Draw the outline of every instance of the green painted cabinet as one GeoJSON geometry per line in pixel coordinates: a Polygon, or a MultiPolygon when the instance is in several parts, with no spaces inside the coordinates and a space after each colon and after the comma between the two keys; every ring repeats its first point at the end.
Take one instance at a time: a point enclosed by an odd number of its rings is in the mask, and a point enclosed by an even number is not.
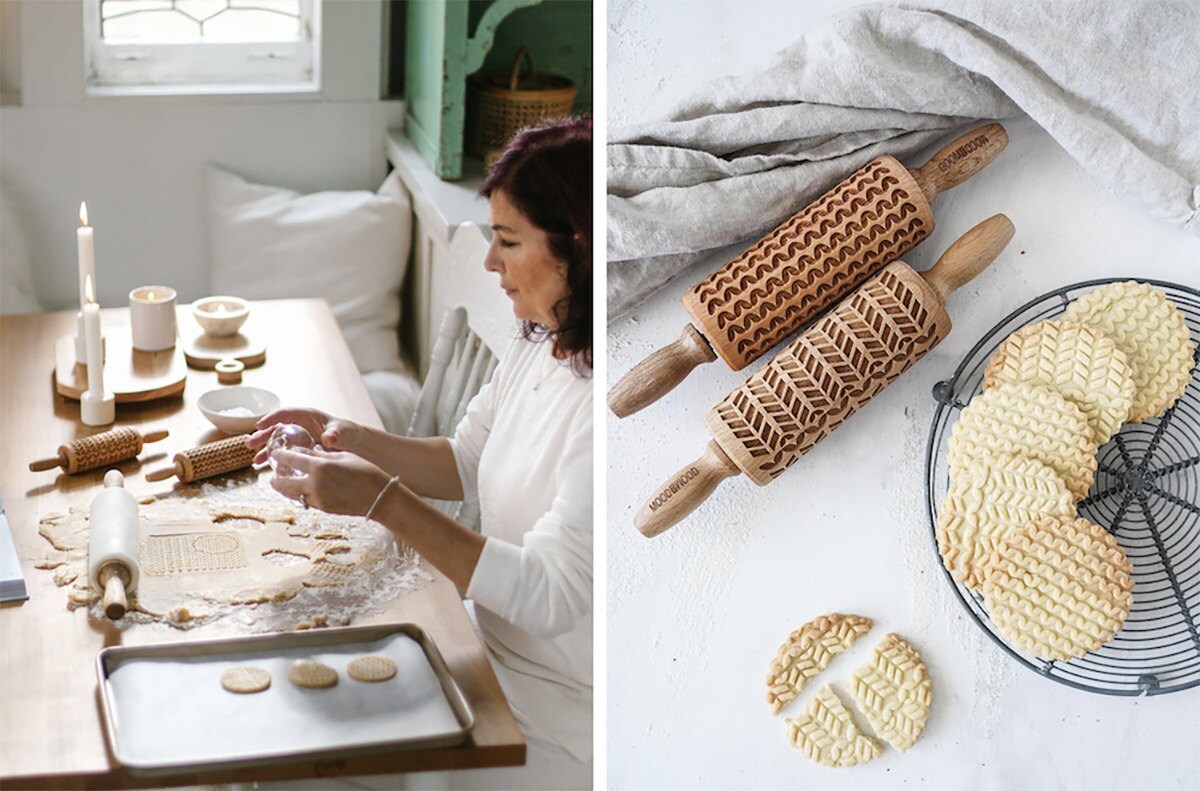
{"type": "Polygon", "coordinates": [[[578,85],[575,112],[590,112],[592,80],[591,0],[408,0],[406,12],[405,59],[405,133],[441,179],[454,180],[462,175],[467,76],[480,69],[510,69],[518,47],[528,47],[539,70],[565,75],[578,85]]]}

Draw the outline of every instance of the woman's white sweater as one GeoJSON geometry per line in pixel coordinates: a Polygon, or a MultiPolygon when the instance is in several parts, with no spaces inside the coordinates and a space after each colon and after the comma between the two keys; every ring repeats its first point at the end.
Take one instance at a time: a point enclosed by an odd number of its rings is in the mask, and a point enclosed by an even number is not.
{"type": "Polygon", "coordinates": [[[500,682],[526,734],[559,745],[581,762],[590,759],[592,750],[593,532],[593,391],[591,378],[581,378],[552,355],[551,344],[518,340],[511,343],[491,382],[473,399],[451,442],[464,492],[479,493],[482,532],[487,540],[466,594],[474,600],[478,623],[500,682]]]}

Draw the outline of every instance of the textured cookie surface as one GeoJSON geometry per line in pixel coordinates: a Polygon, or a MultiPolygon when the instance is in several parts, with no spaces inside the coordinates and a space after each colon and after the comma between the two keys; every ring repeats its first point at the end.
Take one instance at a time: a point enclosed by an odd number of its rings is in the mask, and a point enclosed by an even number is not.
{"type": "Polygon", "coordinates": [[[270,674],[266,669],[253,666],[238,666],[226,670],[221,677],[221,684],[226,690],[236,693],[255,693],[268,689],[272,680],[270,674]]]}
{"type": "Polygon", "coordinates": [[[983,589],[985,605],[1005,640],[1018,649],[1044,659],[1065,660],[1085,655],[1109,641],[1122,627],[1132,603],[1132,569],[1125,553],[1109,533],[1084,519],[1044,517],[1002,540],[991,562],[983,589]]]}
{"type": "Polygon", "coordinates": [[[338,674],[333,668],[319,662],[303,660],[293,663],[289,669],[288,676],[290,681],[297,686],[308,688],[327,688],[338,684],[338,674]]]}
{"type": "Polygon", "coordinates": [[[1132,407],[1129,420],[1137,422],[1159,415],[1174,403],[1186,389],[1194,362],[1195,349],[1181,312],[1160,292],[1147,284],[1127,281],[1103,286],[1084,294],[1067,306],[1062,318],[1083,324],[1108,336],[1127,357],[1135,387],[1132,407]]]}
{"type": "Polygon", "coordinates": [[[1038,460],[1004,453],[986,455],[968,462],[953,478],[938,514],[937,545],[944,564],[954,579],[978,591],[986,575],[986,566],[1002,538],[1042,515],[1075,516],[1074,498],[1057,472],[1038,460]]]}
{"type": "Polygon", "coordinates": [[[1085,497],[1092,483],[1097,465],[1095,456],[1098,449],[1084,413],[1057,393],[1041,386],[1023,383],[997,385],[975,396],[963,410],[953,427],[948,445],[948,462],[952,480],[970,463],[991,454],[1008,453],[1041,461],[1059,473],[1076,501],[1085,497]]]}
{"type": "Polygon", "coordinates": [[[876,649],[869,664],[856,671],[853,677],[852,690],[862,712],[876,734],[897,750],[905,751],[913,745],[924,729],[932,702],[932,683],[919,653],[909,644],[897,635],[891,633],[876,649]]]}
{"type": "Polygon", "coordinates": [[[817,618],[795,630],[781,646],[771,664],[767,680],[767,700],[776,714],[797,696],[810,679],[826,668],[834,657],[848,649],[858,638],[866,634],[873,624],[870,619],[854,615],[832,614],[817,618]]]}
{"type": "Polygon", "coordinates": [[[862,733],[854,722],[851,715],[833,690],[832,686],[826,685],[813,697],[804,713],[795,720],[787,720],[789,738],[793,745],[799,749],[809,758],[822,765],[834,767],[852,766],[872,760],[881,754],[882,749],[878,741],[862,733]]]}
{"type": "Polygon", "coordinates": [[[347,666],[347,674],[353,679],[365,682],[380,682],[388,680],[396,675],[397,667],[391,659],[381,656],[372,655],[370,656],[357,657],[349,662],[347,666]]]}
{"type": "Polygon", "coordinates": [[[1025,382],[1042,385],[1057,392],[1080,409],[1085,415],[1098,445],[1105,444],[1129,417],[1135,389],[1131,371],[1125,356],[1108,337],[1084,325],[1065,320],[1048,320],[1026,326],[1009,336],[991,358],[985,372],[983,386],[985,390],[997,384],[1025,382]]]}

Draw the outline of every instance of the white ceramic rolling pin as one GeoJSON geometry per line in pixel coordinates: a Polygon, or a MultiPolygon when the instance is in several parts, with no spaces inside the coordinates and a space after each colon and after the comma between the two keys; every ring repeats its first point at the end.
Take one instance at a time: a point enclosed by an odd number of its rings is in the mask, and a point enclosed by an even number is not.
{"type": "Polygon", "coordinates": [[[123,487],[123,476],[118,470],[110,470],[104,477],[105,488],[93,499],[90,510],[88,571],[91,583],[104,591],[103,602],[106,617],[115,620],[123,617],[128,607],[127,596],[136,589],[140,575],[138,562],[139,548],[139,528],[138,505],[134,495],[123,487]]]}

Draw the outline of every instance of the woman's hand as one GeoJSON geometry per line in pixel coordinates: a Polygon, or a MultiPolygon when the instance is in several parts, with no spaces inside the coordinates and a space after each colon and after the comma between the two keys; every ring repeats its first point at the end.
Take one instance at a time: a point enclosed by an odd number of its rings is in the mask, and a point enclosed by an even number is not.
{"type": "Polygon", "coordinates": [[[362,426],[351,421],[331,416],[319,410],[308,408],[282,408],[269,413],[258,421],[255,431],[246,442],[249,449],[258,451],[254,459],[254,464],[261,464],[267,461],[268,453],[265,447],[276,424],[291,423],[299,425],[306,429],[321,446],[327,449],[360,452],[359,446],[366,432],[362,426]]]}
{"type": "Polygon", "coordinates": [[[364,516],[391,477],[374,464],[348,452],[332,452],[318,449],[313,451],[280,450],[275,453],[277,463],[298,472],[300,477],[273,476],[271,486],[285,496],[298,501],[303,494],[305,504],[330,513],[364,516]]]}

